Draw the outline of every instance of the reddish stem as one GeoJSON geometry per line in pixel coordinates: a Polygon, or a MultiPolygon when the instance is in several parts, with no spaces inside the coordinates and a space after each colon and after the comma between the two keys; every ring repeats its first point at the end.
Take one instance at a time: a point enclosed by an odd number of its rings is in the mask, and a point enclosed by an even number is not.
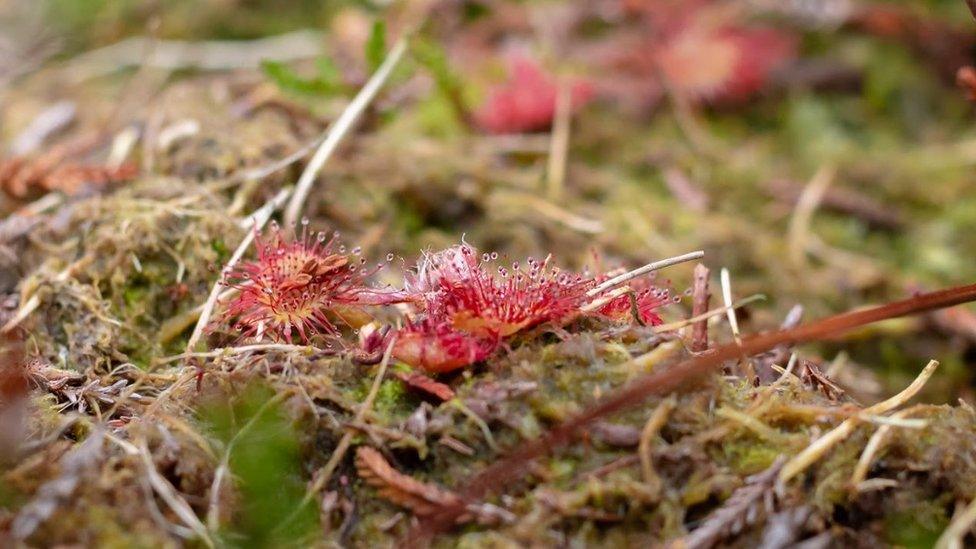
{"type": "Polygon", "coordinates": [[[874,322],[947,307],[976,300],[976,283],[917,295],[910,298],[867,309],[843,313],[791,329],[755,335],[742,340],[741,345],[733,343],[716,348],[712,353],[689,358],[666,370],[646,375],[601,400],[534,440],[521,444],[506,456],[474,476],[459,483],[462,503],[445,509],[441,513],[422,521],[408,533],[407,541],[409,545],[423,544],[455,524],[456,518],[465,512],[465,503],[483,499],[485,495],[505,486],[510,486],[525,473],[532,461],[568,443],[597,420],[614,413],[640,405],[647,397],[671,392],[693,379],[701,377],[727,360],[748,356],[767,351],[780,344],[794,344],[819,340],[874,322]]]}

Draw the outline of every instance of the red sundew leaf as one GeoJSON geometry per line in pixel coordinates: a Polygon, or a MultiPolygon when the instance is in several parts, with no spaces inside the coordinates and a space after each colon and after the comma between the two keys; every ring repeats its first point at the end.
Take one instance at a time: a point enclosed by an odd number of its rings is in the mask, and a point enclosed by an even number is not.
{"type": "Polygon", "coordinates": [[[396,377],[402,381],[410,388],[425,393],[442,401],[447,401],[452,400],[455,396],[455,392],[447,385],[420,373],[414,372],[409,373],[397,372],[396,377]]]}
{"type": "Polygon", "coordinates": [[[406,281],[407,290],[421,297],[437,292],[442,284],[463,284],[481,275],[479,263],[474,247],[463,244],[451,247],[436,253],[424,253],[418,265],[415,273],[408,274],[406,281]]]}
{"type": "Polygon", "coordinates": [[[691,23],[658,48],[656,57],[661,71],[675,91],[695,100],[736,102],[747,99],[763,88],[772,72],[792,60],[796,53],[796,41],[793,36],[774,29],[741,27],[733,24],[717,26],[704,21],[691,23]]]}
{"type": "Polygon", "coordinates": [[[734,103],[747,100],[768,85],[774,72],[786,66],[797,56],[798,37],[788,31],[746,24],[738,11],[716,3],[701,1],[675,2],[645,2],[635,1],[626,6],[628,12],[638,17],[635,25],[582,48],[583,55],[594,70],[601,71],[601,78],[595,82],[600,94],[628,104],[645,108],[657,102],[667,89],[694,103],[734,103]]]}
{"type": "Polygon", "coordinates": [[[494,268],[493,261],[498,254],[485,254],[479,258],[476,248],[462,244],[437,253],[425,254],[415,273],[407,277],[407,290],[415,296],[419,320],[410,321],[399,333],[393,356],[412,366],[430,372],[446,372],[461,368],[485,359],[499,346],[501,339],[524,329],[549,321],[559,321],[575,313],[586,299],[586,291],[592,287],[592,280],[548,269],[547,264],[530,258],[524,273],[519,264],[512,264],[510,277],[508,269],[503,267],[494,268]]]}
{"type": "Polygon", "coordinates": [[[668,289],[655,288],[638,282],[630,283],[632,287],[637,286],[632,293],[621,295],[613,299],[596,311],[598,315],[617,321],[630,321],[634,319],[634,311],[636,307],[637,318],[646,325],[656,326],[664,322],[657,311],[670,302],[668,289]]]}
{"type": "Polygon", "coordinates": [[[432,373],[444,373],[465,367],[488,358],[499,346],[498,337],[486,338],[473,335],[455,329],[447,322],[441,322],[431,319],[425,319],[409,324],[397,332],[397,338],[393,351],[393,356],[412,367],[419,368],[432,373]]]}
{"type": "MultiPolygon", "coordinates": [[[[544,72],[536,62],[524,57],[516,57],[511,60],[509,81],[492,89],[486,101],[475,114],[475,121],[483,129],[491,133],[515,133],[545,130],[552,124],[555,114],[558,89],[554,78],[544,72]]],[[[592,95],[592,86],[586,82],[578,81],[570,84],[570,100],[573,109],[579,108],[589,100],[592,95]]]]}
{"type": "Polygon", "coordinates": [[[344,253],[344,248],[336,246],[336,235],[327,241],[323,232],[313,236],[304,232],[301,238],[287,241],[276,228],[270,240],[256,239],[258,255],[256,261],[244,262],[226,274],[224,283],[240,293],[229,303],[221,321],[234,320],[244,337],[254,336],[263,331],[273,339],[291,342],[295,332],[304,343],[315,334],[333,335],[338,331],[328,315],[345,318],[364,306],[394,303],[403,300],[403,294],[370,288],[365,281],[378,270],[362,268],[366,261],[344,253]]]}
{"type": "MultiPolygon", "coordinates": [[[[636,278],[627,282],[627,287],[630,291],[613,298],[601,307],[595,310],[593,314],[618,322],[631,322],[638,321],[645,325],[656,326],[663,322],[658,311],[673,301],[667,288],[657,287],[651,281],[656,275],[652,273],[647,276],[636,278]]],[[[610,279],[609,274],[605,273],[595,277],[595,281],[598,285],[610,279]]],[[[600,266],[600,258],[596,257],[597,265],[600,266]]]]}
{"type": "Polygon", "coordinates": [[[722,35],[736,45],[738,56],[732,75],[719,95],[716,99],[734,101],[740,101],[748,98],[761,90],[768,82],[771,74],[793,60],[797,52],[797,41],[795,36],[770,28],[753,28],[729,27],[721,31],[722,35]]]}
{"type": "Polygon", "coordinates": [[[466,244],[461,245],[426,257],[418,269],[419,287],[424,288],[424,306],[426,315],[450,324],[456,329],[485,338],[507,337],[523,330],[548,322],[560,322],[576,314],[589,297],[585,293],[595,285],[594,278],[561,271],[548,265],[548,259],[541,262],[532,258],[527,259],[524,270],[519,262],[512,264],[510,268],[493,264],[498,254],[484,254],[479,257],[476,249],[466,244]]]}

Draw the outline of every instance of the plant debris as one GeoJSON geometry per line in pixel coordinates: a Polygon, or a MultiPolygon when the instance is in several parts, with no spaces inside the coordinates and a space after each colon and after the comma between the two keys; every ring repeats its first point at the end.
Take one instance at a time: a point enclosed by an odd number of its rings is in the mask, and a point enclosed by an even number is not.
{"type": "Polygon", "coordinates": [[[436,513],[453,504],[458,504],[460,500],[457,495],[431,485],[420,482],[393,469],[380,453],[373,448],[362,446],[356,450],[356,465],[359,475],[370,485],[378,489],[381,496],[395,504],[405,507],[418,516],[428,516],[436,513]]]}

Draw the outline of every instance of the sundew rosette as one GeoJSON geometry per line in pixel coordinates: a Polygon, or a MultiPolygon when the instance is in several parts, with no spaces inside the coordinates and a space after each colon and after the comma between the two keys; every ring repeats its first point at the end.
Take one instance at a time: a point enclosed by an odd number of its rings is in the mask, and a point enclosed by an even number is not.
{"type": "Polygon", "coordinates": [[[456,329],[443,319],[426,318],[406,325],[397,331],[393,354],[398,360],[431,373],[439,373],[453,371],[486,359],[500,346],[500,339],[496,336],[479,336],[456,329]]]}
{"type": "Polygon", "coordinates": [[[509,267],[497,265],[498,253],[481,254],[465,242],[439,252],[424,254],[415,271],[407,274],[405,285],[408,293],[412,293],[414,310],[398,333],[393,355],[412,366],[431,372],[445,372],[464,367],[487,358],[508,338],[525,330],[544,324],[562,325],[584,313],[619,321],[632,321],[635,317],[645,324],[655,325],[662,321],[656,310],[668,302],[668,292],[644,282],[637,282],[631,295],[618,295],[595,307],[587,307],[605,296],[596,286],[610,277],[569,272],[550,265],[551,255],[540,261],[529,257],[523,265],[516,261],[509,267]]]}
{"type": "Polygon", "coordinates": [[[368,281],[383,265],[367,268],[365,259],[360,257],[361,252],[357,247],[348,253],[338,240],[338,232],[329,236],[322,232],[313,234],[307,231],[307,223],[303,220],[301,237],[288,238],[274,224],[267,239],[259,234],[255,240],[257,255],[256,260],[243,262],[225,273],[223,283],[239,292],[227,305],[221,320],[232,323],[244,338],[260,338],[265,336],[273,340],[291,343],[296,339],[306,343],[316,334],[337,335],[336,320],[353,327],[363,323],[363,309],[368,306],[389,304],[402,300],[403,294],[370,286],[368,281]]]}

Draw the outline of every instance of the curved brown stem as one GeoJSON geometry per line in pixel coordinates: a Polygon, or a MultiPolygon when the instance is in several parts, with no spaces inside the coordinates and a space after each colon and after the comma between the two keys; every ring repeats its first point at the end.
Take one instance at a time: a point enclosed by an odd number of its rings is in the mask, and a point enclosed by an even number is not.
{"type": "MultiPolygon", "coordinates": [[[[639,405],[649,396],[668,393],[713,370],[727,360],[749,356],[766,351],[780,344],[794,344],[819,340],[840,334],[861,326],[883,320],[952,306],[976,300],[976,283],[923,294],[872,308],[844,313],[794,328],[756,335],[742,339],[741,343],[733,343],[716,348],[712,353],[689,358],[666,370],[646,375],[590,406],[574,417],[553,428],[547,433],[514,449],[506,456],[474,476],[459,483],[462,488],[458,492],[464,504],[482,499],[487,494],[501,487],[508,486],[522,476],[533,460],[573,440],[577,435],[600,418],[639,405]]],[[[444,511],[421,522],[408,533],[407,541],[410,546],[423,544],[450,527],[466,508],[463,504],[444,509],[444,511]]]]}

